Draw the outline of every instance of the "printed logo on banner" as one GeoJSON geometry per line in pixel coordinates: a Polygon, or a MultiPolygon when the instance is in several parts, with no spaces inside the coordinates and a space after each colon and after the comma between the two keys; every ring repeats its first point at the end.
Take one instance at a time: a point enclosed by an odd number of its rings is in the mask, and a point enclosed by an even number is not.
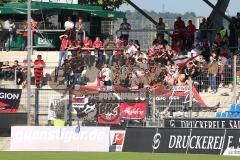
{"type": "Polygon", "coordinates": [[[99,103],[98,106],[98,122],[101,123],[116,124],[120,124],[120,120],[119,113],[120,115],[119,104],[117,103],[99,103]]]}
{"type": "Polygon", "coordinates": [[[112,145],[123,145],[123,142],[125,133],[115,133],[114,136],[112,143],[112,145]]]}
{"type": "Polygon", "coordinates": [[[0,110],[5,110],[6,108],[7,106],[8,108],[8,104],[4,103],[0,101],[0,110]]]}
{"type": "Polygon", "coordinates": [[[95,103],[90,101],[89,102],[89,97],[82,95],[84,96],[74,96],[72,99],[72,106],[77,113],[77,117],[81,120],[91,120],[95,118],[93,117],[95,117],[97,113],[97,109],[95,103]]]}
{"type": "MultiPolygon", "coordinates": [[[[180,87],[176,88],[171,89],[173,90],[168,90],[165,94],[159,95],[157,95],[155,99],[156,103],[156,105],[161,106],[184,106],[184,107],[188,105],[190,101],[190,92],[188,88],[180,87]]],[[[193,101],[194,109],[198,110],[199,109],[202,107],[206,107],[206,105],[202,99],[194,86],[192,87],[193,95],[193,101]]]]}
{"type": "Polygon", "coordinates": [[[22,90],[20,89],[0,89],[0,112],[16,112],[18,109],[21,97],[21,94],[22,90]]]}
{"type": "Polygon", "coordinates": [[[48,120],[54,120],[56,118],[56,114],[57,112],[62,113],[62,118],[64,118],[65,105],[64,104],[61,100],[62,99],[51,99],[49,100],[48,115],[48,120]]]}
{"type": "Polygon", "coordinates": [[[120,108],[120,114],[121,118],[132,119],[144,119],[146,116],[146,103],[144,102],[140,102],[136,103],[121,103],[120,108]]]}
{"type": "Polygon", "coordinates": [[[153,138],[152,148],[155,150],[157,150],[159,148],[161,141],[161,134],[160,133],[156,133],[153,138]]]}

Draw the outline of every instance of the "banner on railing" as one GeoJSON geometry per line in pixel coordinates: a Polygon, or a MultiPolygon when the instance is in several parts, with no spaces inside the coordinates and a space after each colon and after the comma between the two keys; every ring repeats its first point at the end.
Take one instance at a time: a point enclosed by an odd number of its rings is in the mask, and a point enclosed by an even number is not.
{"type": "Polygon", "coordinates": [[[124,143],[123,152],[146,152],[169,153],[180,153],[203,154],[215,154],[236,155],[240,155],[239,151],[240,141],[240,130],[228,129],[182,129],[152,128],[127,128],[124,143]]]}
{"type": "Polygon", "coordinates": [[[196,128],[219,129],[223,129],[227,128],[234,129],[240,129],[240,119],[218,119],[214,118],[216,119],[165,119],[164,122],[166,128],[196,128]]]}
{"type": "Polygon", "coordinates": [[[98,103],[98,123],[101,124],[114,124],[119,125],[121,123],[120,120],[120,104],[118,103],[98,103]]]}
{"type": "Polygon", "coordinates": [[[146,115],[146,103],[144,102],[140,102],[138,103],[121,103],[120,108],[120,117],[126,119],[145,119],[146,115]]]}
{"type": "Polygon", "coordinates": [[[99,124],[113,124],[117,125],[121,124],[121,119],[146,119],[146,93],[139,91],[127,91],[127,89],[114,91],[108,91],[110,92],[103,91],[99,91],[95,88],[86,87],[74,92],[72,98],[72,106],[77,115],[80,120],[92,120],[97,119],[99,124]]]}
{"type": "Polygon", "coordinates": [[[17,112],[19,105],[21,97],[22,90],[20,89],[4,89],[0,88],[0,112],[17,112]]]}
{"type": "MultiPolygon", "coordinates": [[[[189,103],[191,99],[190,96],[190,91],[189,87],[185,86],[174,86],[172,89],[168,90],[164,93],[160,95],[156,95],[155,98],[156,105],[160,107],[189,107],[189,103]]],[[[206,105],[202,99],[194,86],[192,88],[192,92],[193,96],[192,99],[193,105],[193,109],[199,109],[202,107],[206,107],[206,105]]]]}

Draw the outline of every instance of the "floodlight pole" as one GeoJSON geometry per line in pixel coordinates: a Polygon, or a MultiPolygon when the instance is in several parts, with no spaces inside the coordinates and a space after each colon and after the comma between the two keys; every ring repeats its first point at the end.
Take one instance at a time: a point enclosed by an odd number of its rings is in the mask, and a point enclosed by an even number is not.
{"type": "Polygon", "coordinates": [[[32,37],[31,31],[32,33],[31,28],[31,0],[28,0],[27,9],[27,29],[28,33],[27,42],[27,52],[28,50],[27,59],[27,102],[28,118],[28,125],[31,125],[31,115],[30,117],[31,111],[31,62],[32,46],[32,40],[31,35],[32,37]]]}
{"type": "Polygon", "coordinates": [[[232,53],[234,54],[233,61],[233,73],[234,71],[233,76],[233,103],[235,103],[236,105],[237,101],[237,57],[236,53],[232,53]]]}

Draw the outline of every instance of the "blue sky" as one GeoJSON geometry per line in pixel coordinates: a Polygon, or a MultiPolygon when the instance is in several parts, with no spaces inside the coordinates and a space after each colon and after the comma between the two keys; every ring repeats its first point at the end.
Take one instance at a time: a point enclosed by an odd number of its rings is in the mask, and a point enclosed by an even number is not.
{"type": "MultiPolygon", "coordinates": [[[[198,16],[208,16],[210,13],[212,9],[206,4],[201,0],[132,0],[133,2],[143,9],[149,10],[149,11],[153,10],[158,12],[162,12],[162,11],[166,12],[183,13],[187,12],[188,11],[194,11],[197,15],[198,16]]],[[[227,10],[227,14],[230,14],[232,17],[233,15],[235,16],[237,12],[240,12],[240,0],[230,0],[230,2],[229,6],[227,10]]],[[[129,10],[134,10],[132,6],[128,5],[122,5],[120,8],[120,10],[124,11],[129,10]]],[[[216,0],[211,0],[209,1],[215,4],[218,1],[216,0]]]]}

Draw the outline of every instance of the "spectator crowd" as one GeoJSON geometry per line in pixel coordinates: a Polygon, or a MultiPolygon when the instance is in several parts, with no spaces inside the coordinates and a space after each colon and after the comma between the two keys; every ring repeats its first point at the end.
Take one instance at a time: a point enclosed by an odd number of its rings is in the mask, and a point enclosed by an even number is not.
{"type": "MultiPolygon", "coordinates": [[[[75,25],[72,21],[70,16],[65,23],[65,33],[59,37],[61,44],[59,51],[59,60],[57,72],[60,70],[64,70],[64,82],[67,86],[72,87],[76,85],[86,85],[87,81],[83,74],[84,70],[95,67],[99,70],[98,78],[98,85],[109,90],[113,86],[121,86],[133,89],[138,89],[148,87],[152,87],[159,84],[172,85],[187,85],[188,80],[192,80],[197,87],[198,91],[208,91],[216,94],[219,87],[227,86],[231,86],[233,78],[233,55],[238,49],[238,40],[240,29],[240,12],[233,18],[227,29],[223,26],[214,36],[213,21],[209,18],[203,19],[199,27],[199,32],[190,19],[187,25],[179,16],[174,25],[174,31],[169,36],[171,36],[171,43],[165,39],[166,36],[165,25],[162,18],[159,18],[159,22],[156,26],[157,33],[156,38],[146,52],[142,51],[138,40],[129,39],[129,34],[131,34],[131,26],[125,18],[120,27],[120,35],[115,42],[111,36],[102,41],[99,36],[93,39],[89,38],[92,36],[84,36],[84,23],[81,17],[75,25]],[[77,29],[77,34],[74,33],[77,29]]],[[[1,66],[0,78],[10,79],[14,79],[14,71],[17,70],[17,74],[18,83],[22,83],[26,77],[23,73],[25,68],[19,67],[18,63],[16,60],[13,66],[9,66],[7,61],[1,66]]],[[[40,87],[41,84],[40,79],[43,75],[43,69],[45,62],[41,60],[41,56],[32,64],[35,68],[36,86],[40,87]]]]}

